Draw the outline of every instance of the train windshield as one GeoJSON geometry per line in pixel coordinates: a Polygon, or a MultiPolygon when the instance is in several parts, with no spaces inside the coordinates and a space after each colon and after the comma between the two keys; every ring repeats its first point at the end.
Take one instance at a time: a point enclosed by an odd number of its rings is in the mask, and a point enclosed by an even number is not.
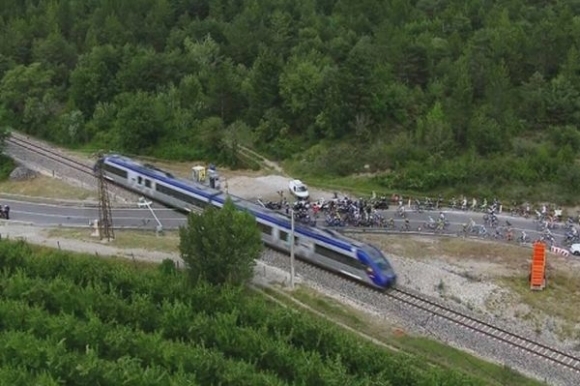
{"type": "Polygon", "coordinates": [[[377,266],[381,271],[385,272],[389,272],[393,271],[392,267],[382,252],[375,247],[370,245],[365,245],[362,249],[370,258],[377,266]]]}

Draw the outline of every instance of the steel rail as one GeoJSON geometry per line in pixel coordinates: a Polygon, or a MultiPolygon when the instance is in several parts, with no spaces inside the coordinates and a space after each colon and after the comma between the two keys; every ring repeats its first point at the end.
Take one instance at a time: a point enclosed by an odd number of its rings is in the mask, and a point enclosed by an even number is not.
{"type": "Polygon", "coordinates": [[[462,312],[453,309],[445,305],[439,303],[427,297],[412,292],[402,287],[398,287],[384,293],[389,297],[406,305],[409,305],[422,310],[430,314],[456,324],[460,326],[504,343],[547,360],[551,362],[575,371],[580,373],[580,357],[575,356],[558,349],[550,347],[534,340],[512,332],[462,312]]]}
{"type": "Polygon", "coordinates": [[[11,136],[4,141],[10,144],[15,145],[33,152],[42,156],[53,160],[62,164],[67,167],[77,170],[81,172],[89,175],[94,176],[91,167],[85,164],[64,155],[58,152],[44,148],[38,145],[28,141],[18,138],[11,136]]]}

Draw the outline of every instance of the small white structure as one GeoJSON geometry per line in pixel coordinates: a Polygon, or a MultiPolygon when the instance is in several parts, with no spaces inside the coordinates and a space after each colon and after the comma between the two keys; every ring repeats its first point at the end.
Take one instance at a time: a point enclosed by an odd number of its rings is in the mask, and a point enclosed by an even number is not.
{"type": "Polygon", "coordinates": [[[95,219],[92,223],[88,224],[94,228],[93,232],[91,233],[91,237],[100,237],[99,220],[97,219],[95,219]]]}
{"type": "Polygon", "coordinates": [[[308,188],[302,181],[295,179],[289,181],[289,190],[291,195],[292,195],[300,200],[307,200],[309,197],[309,193],[308,188]]]}

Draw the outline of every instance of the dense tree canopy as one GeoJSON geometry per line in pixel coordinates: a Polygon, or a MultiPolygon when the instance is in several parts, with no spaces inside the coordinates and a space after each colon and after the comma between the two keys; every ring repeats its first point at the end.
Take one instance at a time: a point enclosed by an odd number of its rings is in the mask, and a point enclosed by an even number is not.
{"type": "Polygon", "coordinates": [[[363,0],[355,2],[340,0],[137,0],[127,1],[5,0],[0,11],[0,115],[4,124],[71,146],[100,146],[121,151],[184,159],[202,157],[231,162],[231,139],[239,140],[281,159],[300,153],[311,171],[344,174],[361,171],[364,165],[393,172],[379,178],[388,188],[430,190],[451,186],[485,183],[493,187],[515,181],[527,186],[541,182],[559,183],[572,191],[580,186],[580,170],[573,165],[580,148],[580,22],[578,2],[420,0],[402,1],[363,0]],[[351,155],[344,154],[345,141],[351,155]]]}

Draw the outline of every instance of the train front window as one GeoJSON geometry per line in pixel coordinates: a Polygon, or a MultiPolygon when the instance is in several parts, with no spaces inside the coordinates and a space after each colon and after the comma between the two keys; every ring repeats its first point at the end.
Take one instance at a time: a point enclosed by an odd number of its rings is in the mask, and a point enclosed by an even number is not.
{"type": "Polygon", "coordinates": [[[375,247],[371,246],[366,246],[362,249],[378,267],[382,271],[391,271],[392,268],[387,260],[384,256],[382,252],[375,247]]]}

